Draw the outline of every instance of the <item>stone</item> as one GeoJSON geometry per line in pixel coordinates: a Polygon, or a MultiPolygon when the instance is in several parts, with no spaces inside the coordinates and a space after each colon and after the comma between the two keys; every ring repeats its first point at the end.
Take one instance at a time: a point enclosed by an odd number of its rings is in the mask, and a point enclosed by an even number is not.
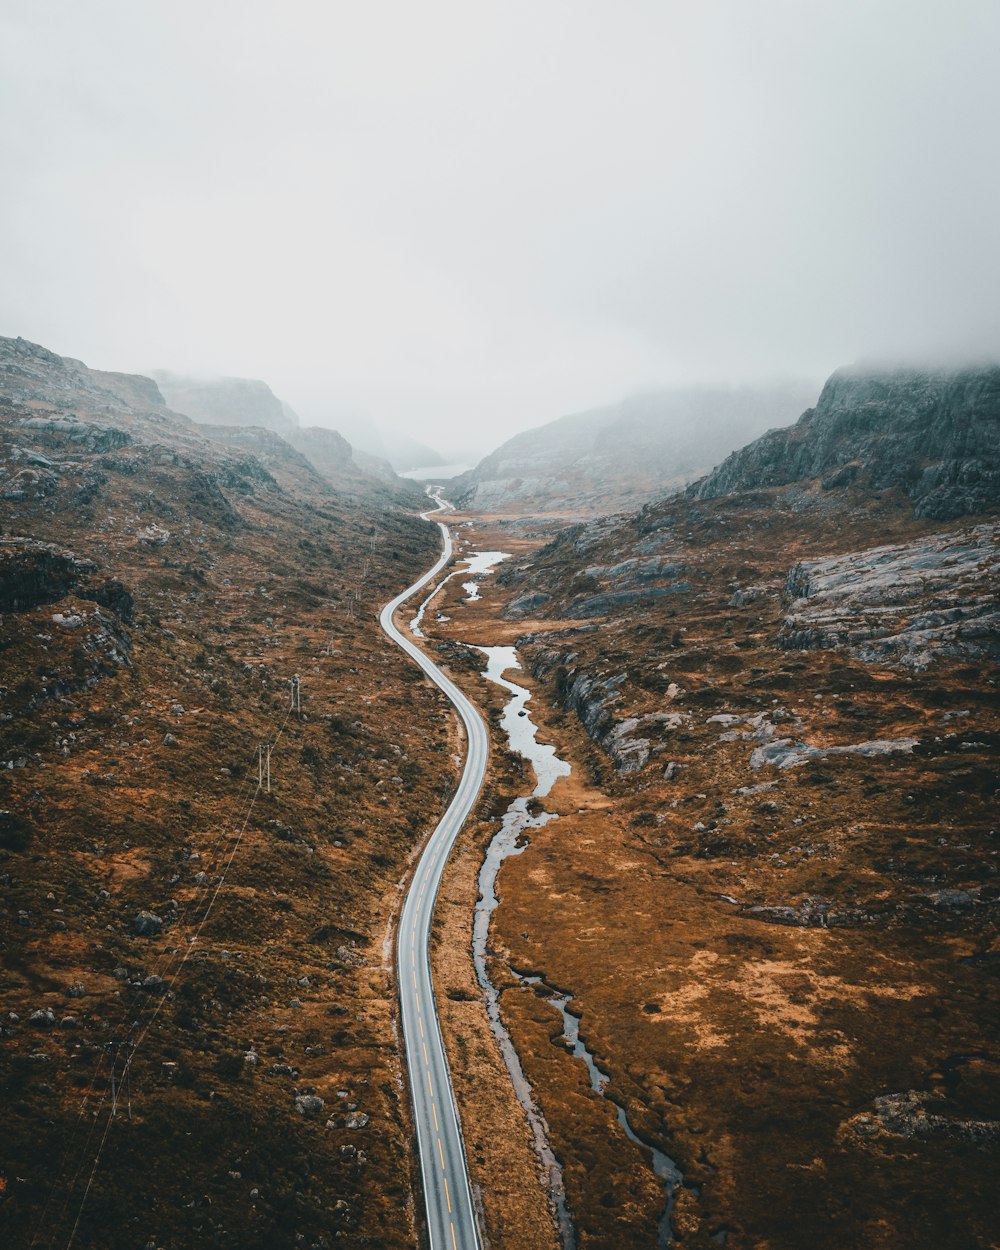
{"type": "Polygon", "coordinates": [[[149,937],[158,935],[162,930],[164,922],[161,917],[147,910],[141,910],[135,918],[133,927],[136,935],[149,937]]]}
{"type": "Polygon", "coordinates": [[[774,739],[754,749],[750,758],[750,768],[755,771],[767,766],[785,769],[798,766],[812,760],[823,760],[837,755],[854,754],[867,757],[883,756],[898,753],[911,754],[919,743],[918,739],[906,737],[897,739],[872,740],[860,743],[826,747],[816,747],[787,738],[774,739]]]}
{"type": "Polygon", "coordinates": [[[551,595],[541,591],[528,591],[513,599],[504,610],[504,617],[514,619],[524,617],[542,607],[551,600],[551,595]]]}
{"type": "Polygon", "coordinates": [[[322,1098],[313,1094],[305,1094],[296,1096],[295,1101],[295,1109],[297,1113],[304,1116],[318,1114],[324,1110],[325,1104],[322,1098]]]}

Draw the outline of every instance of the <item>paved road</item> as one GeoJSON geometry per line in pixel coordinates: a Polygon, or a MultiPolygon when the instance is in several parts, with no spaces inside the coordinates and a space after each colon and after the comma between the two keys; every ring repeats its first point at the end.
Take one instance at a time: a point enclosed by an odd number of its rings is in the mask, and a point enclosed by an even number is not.
{"type": "MultiPolygon", "coordinates": [[[[382,610],[379,623],[387,635],[418,663],[454,704],[465,726],[468,746],[466,762],[458,790],[420,857],[403,907],[397,943],[397,969],[403,1029],[423,1181],[431,1250],[479,1250],[480,1246],[462,1135],[433,995],[429,945],[434,906],[447,857],[478,796],[484,777],[489,750],[485,725],[473,704],[393,622],[394,611],[442,572],[453,552],[450,529],[438,520],[444,543],[444,552],[435,566],[382,610]]],[[[439,513],[451,509],[438,495],[439,513]]]]}

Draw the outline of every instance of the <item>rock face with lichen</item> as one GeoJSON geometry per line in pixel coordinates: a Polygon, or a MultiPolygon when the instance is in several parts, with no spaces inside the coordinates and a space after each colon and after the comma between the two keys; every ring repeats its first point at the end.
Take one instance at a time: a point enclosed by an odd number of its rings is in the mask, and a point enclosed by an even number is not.
{"type": "Polygon", "coordinates": [[[872,491],[899,490],[913,501],[915,516],[944,521],[994,507],[1000,499],[1000,464],[996,452],[1000,426],[1000,365],[944,371],[897,369],[881,371],[839,370],[828,380],[815,407],[806,411],[793,427],[772,430],[731,456],[705,478],[688,488],[690,498],[706,499],[817,479],[825,491],[842,491],[853,485],[872,491]]]}
{"type": "Polygon", "coordinates": [[[989,524],[958,532],[929,535],[904,544],[877,547],[794,565],[785,586],[791,603],[777,640],[790,651],[848,647],[862,660],[926,669],[937,655],[972,658],[1000,656],[1000,525],[989,524]]]}

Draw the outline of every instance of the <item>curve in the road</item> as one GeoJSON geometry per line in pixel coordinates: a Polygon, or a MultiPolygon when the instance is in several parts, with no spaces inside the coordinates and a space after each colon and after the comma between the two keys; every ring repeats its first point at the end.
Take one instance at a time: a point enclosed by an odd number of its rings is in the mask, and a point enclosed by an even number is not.
{"type": "MultiPolygon", "coordinates": [[[[379,620],[384,633],[413,659],[450,700],[460,715],[467,736],[467,755],[459,787],[419,859],[402,910],[397,943],[397,969],[401,1016],[425,1199],[430,1250],[480,1250],[480,1241],[460,1123],[434,998],[430,959],[430,938],[434,906],[449,853],[478,796],[484,778],[488,756],[488,738],[485,725],[474,705],[422,651],[396,628],[393,617],[399,607],[434,579],[450,561],[453,549],[449,526],[438,520],[443,540],[443,555],[427,573],[383,608],[379,620]]],[[[451,508],[438,493],[438,509],[423,515],[428,518],[451,508]]]]}

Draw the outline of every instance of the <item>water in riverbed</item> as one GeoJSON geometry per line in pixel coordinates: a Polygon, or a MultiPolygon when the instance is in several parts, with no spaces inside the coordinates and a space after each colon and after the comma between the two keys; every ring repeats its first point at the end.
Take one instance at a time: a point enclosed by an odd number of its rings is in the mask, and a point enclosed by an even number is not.
{"type": "Polygon", "coordinates": [[[475,971],[484,995],[489,1021],[531,1130],[534,1146],[542,1167],[559,1228],[563,1250],[575,1250],[577,1242],[565,1192],[562,1169],[549,1144],[548,1124],[535,1100],[512,1041],[500,1015],[499,994],[489,977],[487,961],[489,924],[497,904],[496,877],[504,860],[527,849],[520,837],[526,829],[539,828],[555,816],[541,811],[534,815],[528,810],[533,800],[548,794],[559,777],[570,774],[570,765],[558,759],[554,747],[537,743],[537,728],[525,711],[531,692],[502,677],[509,668],[521,668],[514,647],[480,648],[489,660],[484,676],[508,690],[512,696],[505,707],[500,721],[512,750],[531,763],[537,780],[532,795],[516,798],[504,816],[500,829],[490,843],[478,879],[480,896],[474,916],[473,947],[475,971]]]}
{"type": "MultiPolygon", "coordinates": [[[[478,879],[480,896],[474,917],[473,950],[475,969],[484,997],[491,1028],[496,1038],[527,1120],[549,1189],[564,1250],[576,1250],[576,1233],[567,1200],[561,1167],[549,1144],[548,1126],[524,1074],[517,1051],[500,1015],[499,994],[489,977],[487,958],[490,920],[499,903],[495,881],[504,860],[527,849],[521,834],[555,819],[554,814],[532,809],[533,801],[547,796],[559,778],[572,772],[569,763],[558,758],[554,747],[537,742],[537,728],[526,711],[531,692],[504,677],[508,670],[521,668],[515,646],[480,648],[489,661],[483,675],[512,694],[499,720],[511,750],[532,765],[537,782],[531,795],[514,799],[488,849],[478,879]]],[[[658,1248],[664,1250],[673,1243],[670,1219],[675,1194],[684,1177],[671,1158],[635,1133],[623,1107],[607,1090],[611,1079],[598,1065],[580,1036],[580,1019],[568,1009],[573,996],[553,989],[546,1001],[561,1014],[567,1048],[586,1065],[592,1089],[614,1104],[618,1122],[627,1138],[648,1154],[652,1170],[664,1185],[666,1200],[658,1228],[658,1248]]],[[[539,976],[525,976],[511,969],[514,976],[525,986],[543,983],[539,976]]]]}
{"type": "MultiPolygon", "coordinates": [[[[425,612],[430,603],[453,577],[480,577],[491,574],[496,566],[504,560],[509,558],[509,553],[498,551],[474,552],[461,558],[462,567],[455,569],[436,584],[422,602],[410,623],[410,630],[417,637],[424,637],[421,626],[425,612]]],[[[462,583],[470,601],[478,598],[478,582],[462,583]],[[475,588],[475,595],[471,592],[470,587],[475,588]]]]}

